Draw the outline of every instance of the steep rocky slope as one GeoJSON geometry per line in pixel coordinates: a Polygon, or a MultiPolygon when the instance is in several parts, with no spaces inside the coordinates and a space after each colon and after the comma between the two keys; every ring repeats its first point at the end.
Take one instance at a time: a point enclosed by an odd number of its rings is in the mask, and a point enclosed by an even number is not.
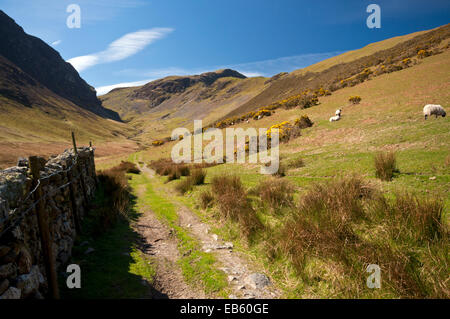
{"type": "MultiPolygon", "coordinates": [[[[57,51],[52,48],[39,38],[26,34],[22,28],[16,24],[14,20],[0,10],[0,55],[8,60],[23,72],[20,76],[30,77],[53,92],[77,105],[103,117],[116,120],[120,120],[119,116],[113,111],[103,108],[100,101],[97,99],[95,90],[82,79],[72,65],[64,61],[57,51]]],[[[9,97],[13,99],[25,101],[29,98],[26,91],[22,90],[17,94],[12,94],[17,88],[6,86],[4,82],[5,78],[3,76],[0,80],[0,86],[2,91],[8,91],[9,97]]],[[[20,90],[20,83],[15,83],[19,85],[20,90]]]]}
{"type": "Polygon", "coordinates": [[[79,143],[86,145],[91,139],[98,148],[97,154],[108,155],[126,152],[137,148],[136,142],[129,139],[136,135],[136,130],[122,122],[117,113],[103,107],[94,89],[83,80],[72,66],[64,61],[58,53],[38,38],[28,35],[9,17],[0,10],[0,168],[16,163],[18,156],[41,155],[48,155],[60,152],[69,147],[71,141],[70,132],[75,131],[79,143]]]}

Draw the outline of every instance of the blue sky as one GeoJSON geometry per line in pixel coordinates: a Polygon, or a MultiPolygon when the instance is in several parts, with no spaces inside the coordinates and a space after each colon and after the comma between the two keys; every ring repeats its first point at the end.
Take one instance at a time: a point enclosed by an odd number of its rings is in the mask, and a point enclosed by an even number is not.
{"type": "Polygon", "coordinates": [[[28,0],[0,0],[0,7],[30,34],[37,36],[58,50],[63,58],[76,66],[83,78],[102,93],[118,85],[136,85],[169,75],[195,74],[227,67],[233,68],[249,76],[271,76],[277,73],[301,68],[345,51],[360,48],[370,43],[395,36],[436,27],[450,22],[450,1],[446,0],[371,0],[320,1],[284,0],[226,0],[28,0]],[[381,29],[369,29],[366,25],[366,8],[371,2],[381,6],[381,29]],[[67,6],[74,3],[81,7],[81,29],[71,29],[67,27],[67,6]]]}

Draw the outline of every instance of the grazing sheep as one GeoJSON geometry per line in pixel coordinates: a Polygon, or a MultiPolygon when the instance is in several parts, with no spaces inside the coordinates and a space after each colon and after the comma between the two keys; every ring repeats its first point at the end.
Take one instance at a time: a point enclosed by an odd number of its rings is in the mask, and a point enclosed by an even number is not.
{"type": "Polygon", "coordinates": [[[330,117],[329,121],[331,122],[340,120],[340,115],[335,115],[337,116],[330,117]]]}
{"type": "Polygon", "coordinates": [[[427,104],[429,105],[425,105],[423,109],[423,112],[425,119],[426,120],[428,116],[435,115],[436,119],[439,116],[445,117],[446,115],[446,113],[444,109],[441,105],[427,104]]]}
{"type": "Polygon", "coordinates": [[[336,110],[335,115],[340,116],[341,114],[341,109],[337,109],[339,110],[336,110]]]}

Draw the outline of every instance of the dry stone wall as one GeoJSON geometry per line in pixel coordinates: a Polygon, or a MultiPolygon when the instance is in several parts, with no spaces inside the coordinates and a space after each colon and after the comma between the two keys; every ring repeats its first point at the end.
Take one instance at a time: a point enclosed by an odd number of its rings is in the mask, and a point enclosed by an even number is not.
{"type": "MultiPolygon", "coordinates": [[[[30,196],[31,192],[36,189],[36,181],[33,180],[27,159],[20,159],[17,166],[0,171],[0,299],[37,298],[45,298],[49,290],[49,282],[47,278],[44,255],[41,243],[41,237],[37,214],[37,200],[36,191],[30,196]]],[[[88,202],[93,198],[97,181],[94,160],[94,150],[90,148],[78,148],[78,156],[70,149],[57,156],[53,156],[47,161],[39,157],[40,171],[40,185],[43,196],[41,200],[49,228],[50,239],[55,267],[60,270],[69,260],[77,231],[82,218],[85,214],[88,202]]]]}

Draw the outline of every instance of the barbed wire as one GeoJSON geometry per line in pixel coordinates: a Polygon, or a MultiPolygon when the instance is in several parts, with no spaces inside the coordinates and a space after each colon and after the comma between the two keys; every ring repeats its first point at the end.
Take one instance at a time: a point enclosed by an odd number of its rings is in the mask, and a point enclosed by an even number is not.
{"type": "MultiPolygon", "coordinates": [[[[72,177],[72,180],[62,185],[51,191],[44,194],[38,199],[34,202],[30,204],[27,209],[23,210],[18,217],[14,216],[14,221],[3,230],[0,233],[0,238],[10,230],[14,228],[22,222],[29,212],[33,211],[39,202],[47,198],[56,194],[60,190],[66,187],[79,180],[83,175],[81,171],[80,171],[77,177],[72,177]]],[[[29,192],[26,197],[22,200],[18,207],[14,209],[10,215],[12,216],[16,214],[16,212],[22,210],[25,204],[38,189],[41,185],[41,181],[49,179],[54,176],[64,173],[70,172],[75,166],[78,162],[79,155],[75,154],[72,158],[72,164],[68,168],[57,171],[47,176],[42,177],[38,179],[36,184],[32,191],[29,192]]],[[[5,223],[7,223],[12,218],[8,218],[5,223]]]]}

